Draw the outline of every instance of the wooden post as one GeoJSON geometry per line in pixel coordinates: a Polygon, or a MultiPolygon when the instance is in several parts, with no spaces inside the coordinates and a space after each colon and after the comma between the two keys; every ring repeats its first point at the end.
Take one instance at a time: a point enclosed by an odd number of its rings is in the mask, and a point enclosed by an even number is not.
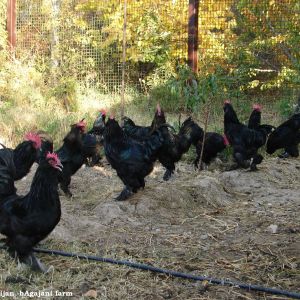
{"type": "Polygon", "coordinates": [[[14,56],[16,44],[16,0],[8,0],[7,3],[7,23],[8,41],[8,45],[12,56],[14,56]]]}
{"type": "Polygon", "coordinates": [[[123,44],[122,67],[122,80],[121,99],[121,125],[123,125],[123,121],[125,106],[125,76],[126,58],[126,36],[127,18],[127,0],[124,0],[124,14],[123,33],[123,44]]]}
{"type": "Polygon", "coordinates": [[[198,26],[199,4],[199,0],[189,0],[189,10],[188,31],[188,64],[193,72],[197,74],[198,68],[198,26]]]}

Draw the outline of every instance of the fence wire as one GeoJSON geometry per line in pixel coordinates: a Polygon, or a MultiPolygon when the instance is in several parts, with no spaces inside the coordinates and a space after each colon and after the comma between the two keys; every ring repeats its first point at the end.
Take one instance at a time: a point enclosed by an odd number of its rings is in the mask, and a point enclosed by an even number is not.
{"type": "MultiPolygon", "coordinates": [[[[121,67],[123,12],[123,0],[113,0],[83,1],[77,0],[18,0],[17,5],[17,56],[22,59],[30,59],[38,62],[41,69],[54,73],[59,77],[65,74],[107,92],[118,91],[121,85],[121,67]]],[[[204,75],[210,72],[217,72],[221,68],[229,73],[237,72],[241,80],[249,77],[242,89],[266,89],[271,86],[280,86],[283,77],[288,73],[294,78],[293,70],[299,68],[300,55],[298,51],[300,23],[300,5],[297,0],[205,0],[199,2],[199,73],[204,75]]],[[[141,88],[144,78],[152,78],[168,76],[171,69],[187,61],[187,32],[189,0],[162,0],[154,1],[146,0],[140,1],[128,0],[127,17],[127,65],[126,78],[127,84],[141,88]]],[[[290,86],[300,85],[293,79],[287,82],[290,86]]]]}

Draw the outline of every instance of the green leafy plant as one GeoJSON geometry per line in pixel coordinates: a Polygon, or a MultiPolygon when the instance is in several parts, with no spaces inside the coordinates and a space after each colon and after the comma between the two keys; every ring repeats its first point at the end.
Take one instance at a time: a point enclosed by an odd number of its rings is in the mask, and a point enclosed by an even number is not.
{"type": "Polygon", "coordinates": [[[68,112],[73,111],[77,111],[78,109],[77,96],[76,92],[77,90],[77,85],[76,81],[72,78],[65,78],[63,77],[53,90],[53,96],[60,100],[63,106],[68,112]]]}
{"type": "Polygon", "coordinates": [[[280,114],[283,119],[288,119],[286,118],[290,117],[293,112],[294,108],[293,109],[293,104],[291,100],[291,98],[283,98],[278,101],[276,105],[278,110],[280,114]]]}

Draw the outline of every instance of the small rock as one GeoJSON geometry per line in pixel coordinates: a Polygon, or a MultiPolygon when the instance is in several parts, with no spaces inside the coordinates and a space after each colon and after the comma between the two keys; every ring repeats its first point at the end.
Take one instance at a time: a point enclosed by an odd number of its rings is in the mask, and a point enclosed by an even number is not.
{"type": "Polygon", "coordinates": [[[95,290],[90,290],[88,291],[82,296],[87,297],[88,297],[96,299],[97,297],[97,291],[95,290]]]}
{"type": "Polygon", "coordinates": [[[278,231],[278,225],[275,224],[271,224],[268,228],[267,226],[267,230],[273,234],[276,234],[278,231]]]}
{"type": "Polygon", "coordinates": [[[202,240],[206,240],[208,237],[208,235],[206,234],[204,234],[200,236],[201,241],[202,240]]]}

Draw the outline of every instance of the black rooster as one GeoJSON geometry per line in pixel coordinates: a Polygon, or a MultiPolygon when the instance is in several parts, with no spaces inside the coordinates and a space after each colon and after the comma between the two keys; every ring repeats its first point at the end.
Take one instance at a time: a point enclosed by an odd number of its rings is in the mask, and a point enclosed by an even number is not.
{"type": "Polygon", "coordinates": [[[164,112],[161,108],[159,104],[157,104],[157,105],[153,121],[152,122],[151,127],[153,130],[162,127],[168,128],[172,129],[173,132],[175,132],[175,130],[170,124],[166,123],[166,120],[164,112]]]}
{"type": "MultiPolygon", "coordinates": [[[[61,209],[58,191],[58,171],[61,171],[62,166],[58,157],[55,153],[48,153],[45,159],[41,161],[33,179],[29,193],[25,196],[21,197],[13,193],[0,205],[0,233],[6,236],[5,243],[8,249],[9,253],[13,256],[17,255],[20,261],[30,265],[33,269],[46,272],[47,268],[33,255],[32,248],[49,234],[59,222],[61,215],[61,209]]],[[[2,179],[2,171],[0,177],[2,179]]]]}
{"type": "Polygon", "coordinates": [[[36,134],[32,133],[29,133],[25,135],[25,141],[20,144],[13,150],[14,154],[14,162],[16,169],[16,176],[15,180],[18,180],[22,178],[27,175],[30,170],[31,167],[35,161],[39,150],[41,146],[41,141],[40,137],[36,134]]]}
{"type": "MultiPolygon", "coordinates": [[[[223,151],[229,143],[226,137],[214,132],[207,132],[205,136],[205,138],[202,157],[202,162],[200,163],[204,163],[207,165],[209,165],[213,159],[217,157],[217,154],[223,151]]],[[[198,166],[201,154],[203,141],[203,138],[201,138],[196,145],[196,151],[197,155],[195,160],[194,162],[195,168],[198,168],[198,166]]],[[[200,169],[201,169],[205,168],[203,164],[200,164],[200,169]]]]}
{"type": "Polygon", "coordinates": [[[36,160],[38,155],[39,150],[41,147],[41,139],[38,134],[31,133],[25,134],[25,140],[21,143],[14,149],[5,148],[0,150],[0,167],[2,164],[5,168],[8,164],[14,169],[13,174],[13,180],[19,180],[28,174],[33,164],[36,160]]]}
{"type": "Polygon", "coordinates": [[[295,157],[299,156],[298,144],[300,143],[300,113],[295,114],[289,119],[276,128],[270,135],[267,144],[267,150],[266,150],[268,154],[272,154],[279,149],[284,148],[284,152],[278,157],[282,158],[286,158],[290,156],[295,157]]]}
{"type": "Polygon", "coordinates": [[[268,135],[270,134],[274,127],[269,125],[261,125],[256,129],[249,129],[245,124],[240,123],[235,111],[229,101],[225,101],[224,106],[224,132],[230,144],[233,148],[233,156],[239,167],[246,168],[250,167],[252,171],[257,169],[256,165],[262,163],[263,156],[257,153],[259,148],[263,146],[266,142],[268,135]]]}
{"type": "Polygon", "coordinates": [[[253,110],[249,118],[248,124],[248,128],[253,129],[257,129],[258,127],[261,123],[261,109],[262,109],[261,105],[257,104],[254,104],[253,106],[253,110]]]}
{"type": "Polygon", "coordinates": [[[133,194],[137,192],[139,188],[144,188],[145,184],[144,178],[151,173],[155,161],[157,157],[157,153],[163,142],[162,137],[159,131],[154,131],[148,139],[141,142],[131,138],[124,132],[115,119],[111,118],[107,121],[104,136],[104,146],[106,158],[111,165],[117,172],[118,177],[121,179],[125,186],[123,190],[115,200],[125,200],[133,194]]]}
{"type": "MultiPolygon", "coordinates": [[[[187,152],[192,144],[196,146],[198,142],[203,136],[203,131],[201,127],[193,121],[194,120],[190,117],[185,120],[181,126],[178,134],[171,132],[167,126],[164,126],[160,129],[164,140],[163,145],[159,151],[158,158],[160,162],[166,169],[163,179],[166,181],[170,179],[175,169],[175,163],[179,161],[183,154],[187,152]]],[[[161,109],[158,124],[165,123],[164,113],[161,109]]]]}
{"type": "MultiPolygon", "coordinates": [[[[80,167],[86,162],[87,157],[84,152],[83,145],[83,140],[84,132],[86,127],[86,123],[82,120],[76,124],[71,125],[71,129],[69,133],[64,138],[62,147],[56,151],[63,166],[63,170],[59,177],[60,186],[63,191],[68,197],[72,197],[72,193],[70,192],[69,187],[71,180],[71,176],[75,174],[80,167]]],[[[88,147],[88,142],[86,139],[86,147],[88,147]]],[[[90,142],[94,143],[94,139],[90,142]]]]}

